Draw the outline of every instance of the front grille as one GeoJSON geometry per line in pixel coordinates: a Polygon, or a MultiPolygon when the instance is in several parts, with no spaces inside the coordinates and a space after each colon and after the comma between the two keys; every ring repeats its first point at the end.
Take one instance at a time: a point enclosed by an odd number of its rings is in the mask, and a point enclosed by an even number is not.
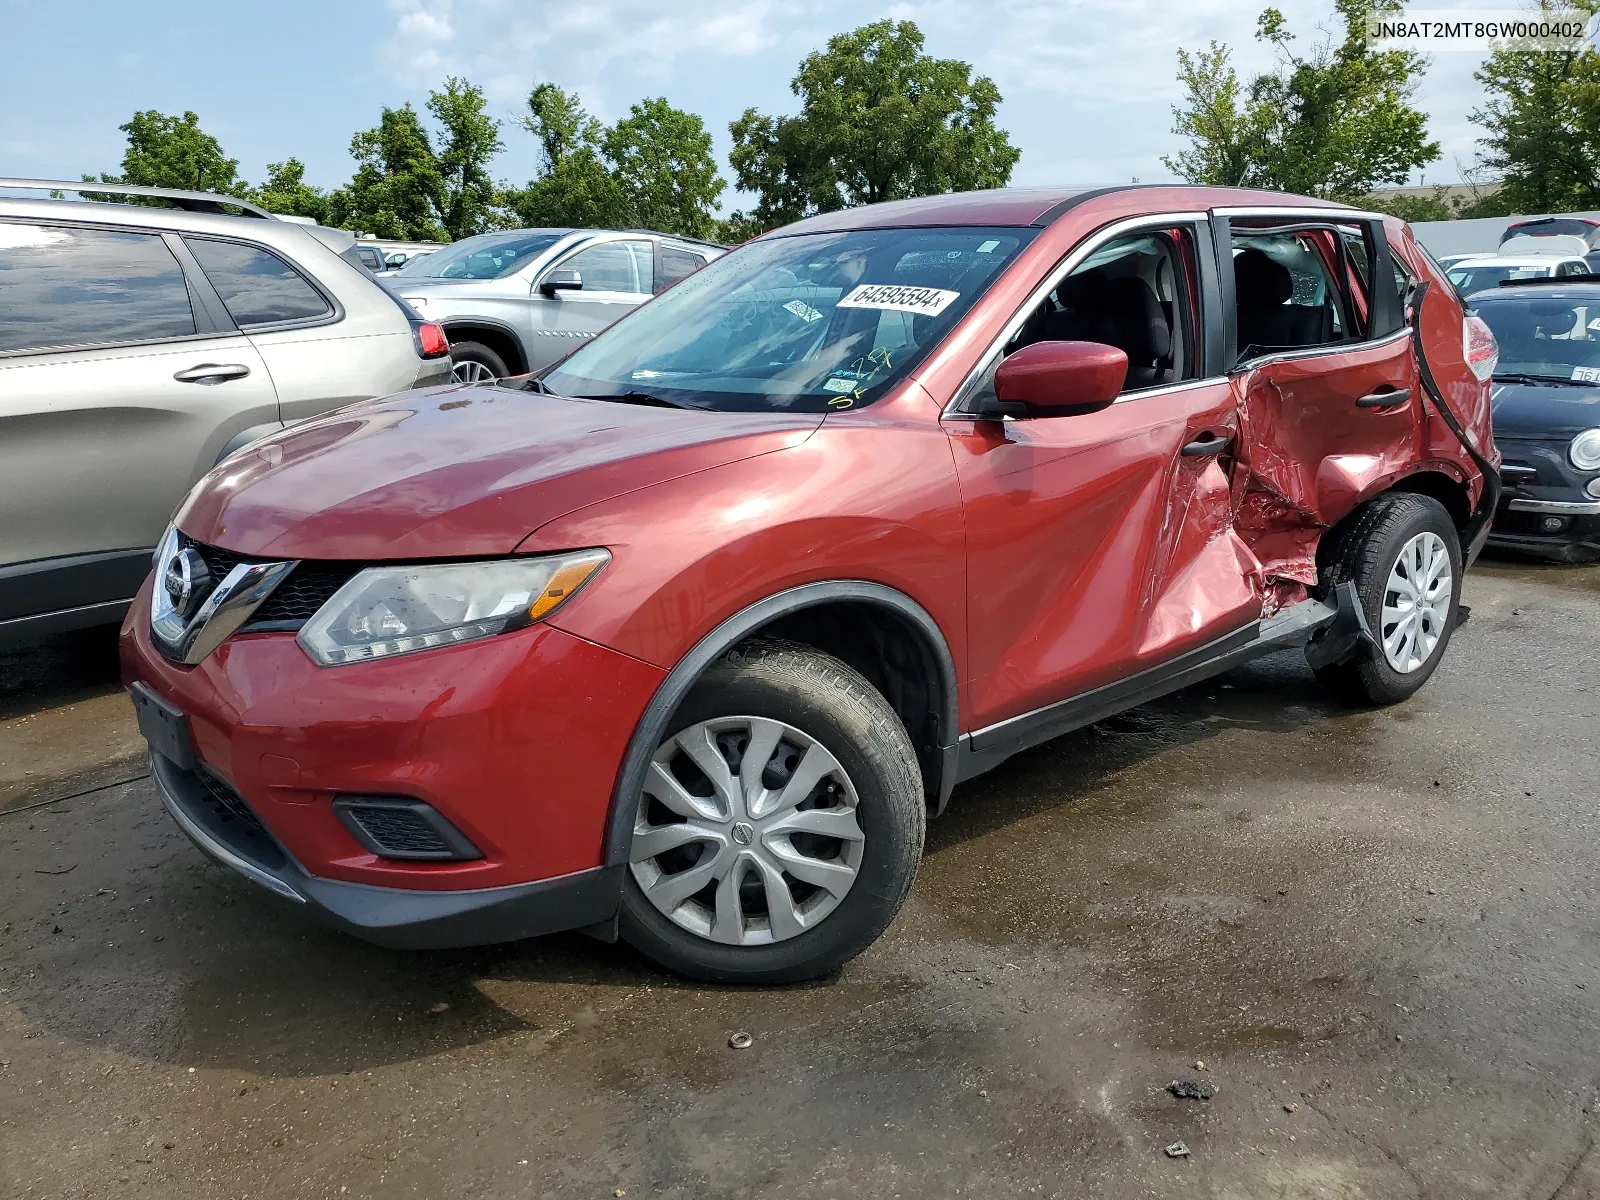
{"type": "MultiPolygon", "coordinates": [[[[363,562],[301,560],[252,615],[239,632],[286,631],[298,630],[318,609],[367,564],[363,562]]],[[[180,533],[180,547],[195,549],[205,561],[214,582],[220,583],[236,565],[275,560],[244,555],[225,549],[204,544],[180,533]]]]}
{"type": "Polygon", "coordinates": [[[363,568],[364,564],[354,563],[301,561],[274,590],[256,611],[243,630],[266,626],[278,629],[297,629],[307,621],[346,583],[363,568]]]}

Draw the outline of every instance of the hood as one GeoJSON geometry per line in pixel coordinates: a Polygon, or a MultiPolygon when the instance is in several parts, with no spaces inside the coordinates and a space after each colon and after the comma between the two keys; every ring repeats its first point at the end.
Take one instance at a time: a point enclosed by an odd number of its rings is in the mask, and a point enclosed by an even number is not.
{"type": "Polygon", "coordinates": [[[1567,440],[1586,429],[1600,427],[1600,385],[1584,387],[1561,384],[1548,385],[1496,383],[1492,392],[1493,428],[1497,438],[1552,440],[1567,440]]]}
{"type": "Polygon", "coordinates": [[[176,517],[188,536],[246,555],[287,558],[388,560],[490,556],[510,553],[533,529],[577,508],[664,481],[801,443],[823,421],[817,414],[726,413],[645,407],[613,402],[563,399],[500,387],[452,386],[360,403],[300,424],[239,452],[212,471],[190,495],[176,517]]]}

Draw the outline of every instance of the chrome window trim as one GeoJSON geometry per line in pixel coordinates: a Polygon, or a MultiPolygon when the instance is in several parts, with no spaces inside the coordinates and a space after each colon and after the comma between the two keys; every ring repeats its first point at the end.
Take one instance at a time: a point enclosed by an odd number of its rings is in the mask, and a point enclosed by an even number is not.
{"type": "MultiPolygon", "coordinates": [[[[1109,241],[1141,229],[1165,229],[1183,223],[1201,224],[1208,221],[1209,215],[1201,210],[1141,215],[1116,221],[1095,231],[1066,254],[1020,306],[963,379],[941,414],[941,418],[971,419],[974,415],[960,411],[960,407],[975,383],[987,370],[1000,350],[1016,335],[1033,311],[1056,286],[1096,250],[1109,241]]],[[[1126,399],[1141,397],[1203,381],[1184,381],[1166,388],[1153,388],[1127,393],[1126,399]]],[[[1117,404],[1126,397],[1119,395],[1117,404]]]]}
{"type": "Polygon", "coordinates": [[[1325,220],[1338,221],[1388,220],[1387,214],[1353,208],[1312,206],[1224,206],[1210,209],[1212,215],[1227,218],[1285,218],[1298,221],[1314,219],[1313,214],[1325,220]]]}
{"type": "Polygon", "coordinates": [[[1287,351],[1276,352],[1240,361],[1230,372],[1230,376],[1280,362],[1297,360],[1325,355],[1345,353],[1367,349],[1377,349],[1398,341],[1410,338],[1413,331],[1409,325],[1381,338],[1358,341],[1339,342],[1287,351]]]}

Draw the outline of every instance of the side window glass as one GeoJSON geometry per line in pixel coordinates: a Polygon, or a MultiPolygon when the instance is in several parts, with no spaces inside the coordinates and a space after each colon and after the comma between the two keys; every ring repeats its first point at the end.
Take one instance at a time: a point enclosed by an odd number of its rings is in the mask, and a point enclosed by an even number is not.
{"type": "Polygon", "coordinates": [[[650,294],[653,290],[653,246],[647,241],[616,241],[589,247],[573,255],[559,264],[561,268],[580,272],[583,292],[597,291],[650,294]]]}
{"type": "Polygon", "coordinates": [[[0,221],[0,352],[125,342],[143,342],[195,334],[197,329],[182,269],[159,235],[0,221]]]}
{"type": "Polygon", "coordinates": [[[237,324],[244,327],[321,318],[332,312],[331,306],[307,280],[279,257],[261,248],[237,243],[186,237],[186,242],[237,324]]]}
{"type": "Polygon", "coordinates": [[[658,290],[663,290],[695,272],[705,265],[706,260],[694,253],[664,244],[661,249],[661,278],[657,282],[658,290]]]}
{"type": "MultiPolygon", "coordinates": [[[[1031,314],[962,403],[993,399],[993,374],[1002,358],[1031,343],[1056,340],[1084,340],[1116,346],[1128,355],[1129,365],[1123,391],[1129,393],[1199,378],[1198,338],[1199,316],[1192,285],[1197,276],[1193,234],[1187,226],[1128,235],[1103,244],[1062,280],[1031,314]]],[[[886,328],[888,312],[877,336],[885,345],[895,334],[886,328]]]]}
{"type": "Polygon", "coordinates": [[[1318,232],[1256,233],[1235,228],[1232,238],[1238,349],[1240,360],[1277,350],[1303,349],[1339,342],[1360,334],[1347,330],[1343,296],[1318,243],[1318,232]]]}

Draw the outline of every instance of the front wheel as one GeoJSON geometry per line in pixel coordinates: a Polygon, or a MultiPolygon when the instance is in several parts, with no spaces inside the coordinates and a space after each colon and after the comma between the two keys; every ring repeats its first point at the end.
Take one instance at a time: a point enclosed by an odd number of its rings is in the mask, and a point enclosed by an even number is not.
{"type": "Polygon", "coordinates": [[[891,706],[862,676],[837,658],[795,643],[764,639],[738,647],[709,669],[674,716],[670,734],[654,752],[634,814],[629,868],[624,884],[620,930],[624,940],[665,967],[689,976],[721,982],[778,983],[803,980],[833,971],[871,944],[889,924],[909,891],[921,855],[925,817],[920,771],[908,735],[891,706]]]}
{"type": "Polygon", "coordinates": [[[1317,678],[1342,702],[1353,705],[1388,705],[1406,699],[1422,687],[1441,661],[1456,623],[1463,571],[1459,537],[1449,514],[1437,500],[1420,494],[1390,493],[1370,501],[1334,533],[1318,551],[1322,582],[1328,593],[1347,580],[1354,583],[1376,645],[1363,645],[1350,659],[1316,669],[1317,678]]]}
{"type": "Polygon", "coordinates": [[[509,369],[501,356],[487,346],[475,341],[451,342],[452,374],[456,381],[462,383],[489,383],[509,375],[509,369]]]}

